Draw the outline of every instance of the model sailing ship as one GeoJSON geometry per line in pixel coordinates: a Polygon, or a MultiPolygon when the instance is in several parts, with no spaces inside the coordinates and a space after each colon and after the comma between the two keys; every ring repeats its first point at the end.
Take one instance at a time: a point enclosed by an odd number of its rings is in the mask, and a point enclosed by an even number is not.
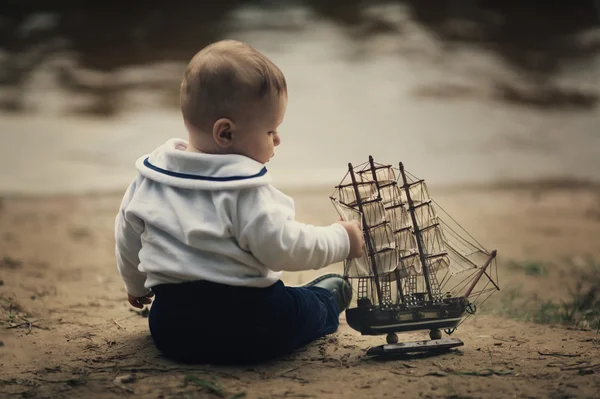
{"type": "Polygon", "coordinates": [[[382,355],[403,352],[437,350],[463,345],[462,341],[450,338],[441,339],[441,329],[450,335],[461,322],[495,291],[499,290],[496,271],[496,250],[489,252],[480,245],[430,198],[425,181],[416,178],[406,171],[400,162],[398,170],[390,165],[377,164],[370,155],[369,161],[356,167],[348,164],[348,172],[331,197],[334,206],[343,220],[361,220],[366,247],[362,257],[344,262],[344,277],[351,281],[355,300],[346,311],[346,318],[350,327],[365,335],[387,335],[388,344],[373,348],[367,354],[382,355]],[[429,330],[431,340],[398,344],[396,332],[429,330]],[[444,217],[437,215],[440,210],[444,217]]]}

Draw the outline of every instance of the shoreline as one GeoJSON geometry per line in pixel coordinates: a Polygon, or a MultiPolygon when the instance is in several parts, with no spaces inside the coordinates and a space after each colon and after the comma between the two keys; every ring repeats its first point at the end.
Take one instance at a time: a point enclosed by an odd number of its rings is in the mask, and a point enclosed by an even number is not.
{"type": "MultiPolygon", "coordinates": [[[[600,192],[600,181],[589,179],[554,177],[546,178],[524,179],[510,179],[485,182],[473,182],[442,184],[428,184],[429,190],[439,194],[451,194],[463,192],[504,191],[510,192],[531,191],[541,191],[546,192],[570,190],[600,192]]],[[[127,185],[120,189],[114,188],[104,190],[100,189],[64,191],[57,192],[13,191],[0,191],[0,200],[5,199],[44,199],[91,197],[103,196],[108,197],[124,195],[127,185]]],[[[292,194],[320,194],[331,191],[333,193],[336,185],[314,184],[282,185],[272,184],[277,188],[284,192],[292,194]]]]}

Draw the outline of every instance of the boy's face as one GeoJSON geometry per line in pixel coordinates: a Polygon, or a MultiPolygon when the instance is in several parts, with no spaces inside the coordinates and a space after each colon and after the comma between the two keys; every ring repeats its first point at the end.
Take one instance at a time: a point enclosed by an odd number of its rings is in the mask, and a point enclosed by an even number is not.
{"type": "Polygon", "coordinates": [[[283,121],[287,106],[287,95],[283,94],[266,98],[249,106],[244,112],[245,115],[236,124],[236,132],[232,143],[234,152],[248,157],[263,164],[267,163],[274,155],[274,148],[280,144],[280,139],[277,128],[283,121]]]}

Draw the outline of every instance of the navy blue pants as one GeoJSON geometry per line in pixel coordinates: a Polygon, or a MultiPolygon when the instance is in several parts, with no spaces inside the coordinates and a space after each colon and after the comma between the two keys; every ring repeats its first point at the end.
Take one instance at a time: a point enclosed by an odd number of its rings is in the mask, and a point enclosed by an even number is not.
{"type": "Polygon", "coordinates": [[[203,281],[175,284],[164,284],[153,287],[155,298],[150,311],[149,320],[150,331],[156,347],[167,357],[179,361],[190,363],[235,364],[253,364],[274,358],[291,352],[316,339],[335,332],[339,325],[339,308],[333,296],[328,290],[318,287],[287,287],[280,281],[267,288],[235,287],[203,281]]]}

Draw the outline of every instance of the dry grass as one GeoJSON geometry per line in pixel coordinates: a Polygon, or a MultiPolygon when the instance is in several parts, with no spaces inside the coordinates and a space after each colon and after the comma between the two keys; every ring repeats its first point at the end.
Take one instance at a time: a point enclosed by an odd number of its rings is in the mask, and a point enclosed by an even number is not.
{"type": "MultiPolygon", "coordinates": [[[[543,324],[561,324],[586,329],[594,329],[600,333],[600,262],[592,257],[587,257],[584,263],[576,264],[573,260],[568,267],[578,273],[574,287],[568,287],[569,294],[567,300],[557,301],[539,299],[536,295],[530,296],[522,295],[520,287],[509,289],[501,296],[501,313],[517,319],[543,324]]],[[[535,262],[512,262],[510,267],[516,270],[520,270],[527,275],[544,277],[548,272],[547,265],[535,262]]]]}

